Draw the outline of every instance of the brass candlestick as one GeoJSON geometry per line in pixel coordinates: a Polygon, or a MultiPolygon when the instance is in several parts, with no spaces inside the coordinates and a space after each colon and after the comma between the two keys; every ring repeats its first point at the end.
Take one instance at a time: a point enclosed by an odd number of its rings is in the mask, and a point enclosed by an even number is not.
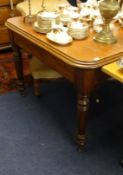
{"type": "Polygon", "coordinates": [[[28,0],[28,6],[29,10],[28,15],[24,17],[24,22],[29,24],[32,25],[33,24],[35,20],[35,16],[33,14],[32,16],[31,7],[31,0],[28,0]]]}
{"type": "Polygon", "coordinates": [[[110,23],[113,17],[118,13],[119,9],[120,9],[119,4],[116,0],[104,0],[100,2],[99,5],[99,9],[104,21],[104,26],[102,31],[94,37],[94,40],[101,43],[109,44],[117,42],[117,40],[112,33],[112,31],[110,29],[110,23]]]}
{"type": "Polygon", "coordinates": [[[45,11],[46,9],[45,4],[45,0],[42,0],[41,9],[41,11],[45,11]]]}
{"type": "Polygon", "coordinates": [[[14,7],[13,0],[9,0],[10,4],[10,9],[11,9],[10,13],[10,17],[14,17],[15,16],[14,11],[14,7]]]}

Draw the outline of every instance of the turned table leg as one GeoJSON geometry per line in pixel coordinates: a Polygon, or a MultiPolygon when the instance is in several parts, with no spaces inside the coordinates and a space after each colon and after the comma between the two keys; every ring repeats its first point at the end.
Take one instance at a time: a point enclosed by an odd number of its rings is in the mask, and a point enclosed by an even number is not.
{"type": "Polygon", "coordinates": [[[76,141],[78,145],[79,150],[81,150],[85,144],[86,136],[85,132],[86,128],[86,122],[88,111],[89,104],[89,100],[90,92],[93,90],[94,86],[94,81],[95,75],[94,77],[95,71],[91,70],[77,70],[76,73],[76,84],[75,82],[77,93],[77,109],[78,125],[78,130],[76,138],[76,141]]]}
{"type": "Polygon", "coordinates": [[[20,95],[24,95],[24,80],[23,71],[23,67],[22,56],[19,48],[17,46],[13,48],[14,54],[14,61],[16,69],[17,77],[17,88],[20,93],[20,95]]]}
{"type": "Polygon", "coordinates": [[[22,96],[23,94],[24,96],[24,82],[23,69],[23,65],[22,56],[19,46],[17,46],[14,40],[14,33],[9,29],[8,28],[11,43],[14,55],[14,61],[16,70],[17,78],[17,88],[22,96]]]}

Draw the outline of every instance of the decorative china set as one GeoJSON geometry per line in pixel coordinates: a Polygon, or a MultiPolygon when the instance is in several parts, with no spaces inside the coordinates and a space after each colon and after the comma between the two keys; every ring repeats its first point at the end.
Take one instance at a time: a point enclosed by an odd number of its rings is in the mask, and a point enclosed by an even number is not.
{"type": "MultiPolygon", "coordinates": [[[[100,15],[99,4],[100,3],[95,0],[89,0],[85,3],[81,3],[83,2],[78,1],[77,7],[74,7],[67,4],[59,4],[58,7],[59,11],[47,11],[44,9],[37,14],[37,19],[35,23],[33,25],[33,29],[37,32],[45,34],[48,39],[58,44],[65,45],[69,43],[74,39],[78,40],[82,39],[86,39],[89,35],[89,30],[94,31],[92,32],[98,33],[102,31],[104,25],[104,21],[101,14],[100,15]]],[[[117,22],[119,23],[122,28],[123,26],[123,12],[119,11],[115,17],[114,17],[111,24],[109,25],[113,26],[110,28],[113,28],[114,25],[112,23],[117,22]]]]}

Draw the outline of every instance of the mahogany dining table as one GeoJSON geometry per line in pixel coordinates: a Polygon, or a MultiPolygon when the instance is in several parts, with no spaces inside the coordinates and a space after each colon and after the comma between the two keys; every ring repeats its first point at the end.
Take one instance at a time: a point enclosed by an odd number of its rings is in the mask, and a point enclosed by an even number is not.
{"type": "Polygon", "coordinates": [[[118,26],[114,27],[113,31],[114,35],[117,39],[117,42],[113,44],[102,44],[94,41],[93,38],[95,34],[93,31],[89,31],[89,36],[83,40],[73,40],[71,44],[65,45],[59,45],[52,42],[47,39],[46,35],[35,32],[32,26],[24,22],[24,17],[14,17],[8,19],[6,23],[10,34],[11,44],[12,44],[15,57],[15,61],[17,76],[17,81],[18,89],[22,95],[24,92],[24,83],[23,66],[21,52],[20,50],[23,49],[33,55],[34,55],[42,62],[58,72],[71,82],[72,82],[76,90],[77,97],[76,108],[76,114],[78,122],[78,129],[76,137],[76,142],[79,148],[83,148],[85,144],[86,138],[86,130],[87,118],[91,93],[105,80],[109,77],[101,71],[102,66],[107,65],[105,64],[111,63],[119,59],[123,56],[123,29],[118,26]]]}

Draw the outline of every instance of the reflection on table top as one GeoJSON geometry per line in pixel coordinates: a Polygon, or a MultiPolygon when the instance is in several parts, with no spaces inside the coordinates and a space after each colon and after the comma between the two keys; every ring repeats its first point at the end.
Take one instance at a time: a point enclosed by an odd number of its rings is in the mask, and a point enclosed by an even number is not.
{"type": "Polygon", "coordinates": [[[84,68],[97,68],[117,60],[123,55],[123,29],[118,27],[117,26],[114,30],[114,34],[117,38],[118,42],[114,44],[110,44],[108,45],[95,42],[93,39],[94,34],[90,33],[88,38],[84,40],[76,40],[71,43],[71,44],[63,46],[58,45],[51,42],[47,39],[45,35],[41,34],[38,33],[33,30],[33,27],[23,22],[23,17],[15,17],[7,20],[6,25],[9,29],[16,33],[17,33],[24,38],[29,40],[39,46],[56,56],[63,61],[72,66],[74,66],[84,68]]]}

